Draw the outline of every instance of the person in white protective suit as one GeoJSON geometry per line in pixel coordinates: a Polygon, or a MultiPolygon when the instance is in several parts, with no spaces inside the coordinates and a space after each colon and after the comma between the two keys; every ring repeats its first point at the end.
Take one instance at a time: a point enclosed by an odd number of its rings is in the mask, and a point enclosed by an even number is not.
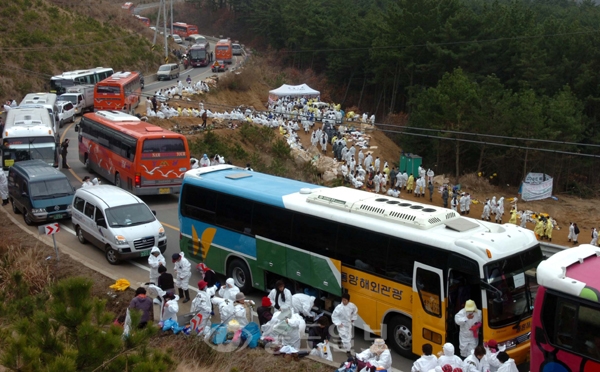
{"type": "Polygon", "coordinates": [[[436,356],[432,354],[433,349],[431,344],[427,343],[422,346],[423,355],[412,364],[411,372],[428,372],[433,369],[438,365],[438,361],[436,356]]]}
{"type": "Polygon", "coordinates": [[[212,305],[210,295],[207,291],[207,282],[201,279],[198,283],[198,287],[199,291],[195,298],[193,299],[190,312],[196,314],[200,314],[202,317],[201,321],[197,328],[198,335],[202,335],[206,336],[210,334],[211,326],[211,319],[212,305]]]}
{"type": "Polygon", "coordinates": [[[426,173],[427,177],[427,180],[428,184],[430,181],[433,185],[434,181],[434,176],[435,174],[433,170],[429,169],[428,169],[426,173]]]}
{"type": "Polygon", "coordinates": [[[179,310],[179,306],[178,301],[180,297],[174,294],[170,293],[166,293],[164,296],[166,302],[162,307],[161,321],[165,321],[171,319],[177,322],[177,314],[179,310]]]}
{"type": "Polygon", "coordinates": [[[498,361],[502,363],[498,369],[497,372],[518,372],[518,369],[515,362],[512,358],[509,358],[509,356],[506,352],[502,351],[503,352],[499,352],[497,357],[498,361]]]}
{"type": "Polygon", "coordinates": [[[273,306],[277,310],[281,310],[291,308],[292,304],[292,295],[290,291],[286,287],[285,289],[285,284],[282,280],[278,280],[275,285],[275,288],[271,290],[268,296],[273,306]]]}
{"type": "Polygon", "coordinates": [[[235,282],[233,278],[228,278],[226,281],[225,285],[220,288],[218,292],[218,295],[224,299],[226,299],[232,302],[234,302],[236,297],[236,294],[240,292],[239,287],[235,286],[235,282]]]}
{"type": "Polygon", "coordinates": [[[234,308],[233,318],[239,323],[242,328],[246,326],[249,323],[248,318],[248,305],[254,304],[254,302],[247,300],[243,292],[238,292],[235,299],[234,308]]]}
{"type": "Polygon", "coordinates": [[[199,166],[202,167],[208,167],[210,164],[210,160],[207,155],[208,154],[203,154],[203,156],[200,160],[200,162],[199,166]]]}
{"type": "Polygon", "coordinates": [[[314,305],[315,297],[307,295],[302,293],[292,295],[292,308],[294,312],[299,314],[305,317],[312,318],[316,315],[311,311],[314,305]]]}
{"type": "Polygon", "coordinates": [[[481,326],[481,311],[477,309],[475,302],[472,299],[465,302],[465,307],[458,312],[455,316],[455,322],[460,328],[459,339],[461,356],[465,358],[469,356],[474,348],[478,345],[479,335],[479,329],[481,326]]]}
{"type": "Polygon", "coordinates": [[[189,288],[189,281],[191,277],[191,265],[189,261],[184,257],[184,253],[182,252],[180,253],[174,253],[172,256],[172,261],[174,264],[174,271],[176,272],[176,276],[175,285],[178,289],[180,299],[185,295],[185,299],[181,302],[186,303],[190,301],[189,288]]]}
{"type": "Polygon", "coordinates": [[[200,167],[199,163],[197,159],[192,157],[191,159],[190,157],[190,168],[192,169],[196,169],[200,167]]]}
{"type": "Polygon", "coordinates": [[[497,372],[498,369],[502,364],[497,357],[500,352],[505,350],[505,347],[498,347],[497,341],[490,339],[487,343],[483,343],[486,351],[486,362],[489,367],[489,372],[497,372]]]}
{"type": "MultiPolygon", "coordinates": [[[[158,279],[160,275],[158,268],[161,266],[166,266],[166,261],[164,257],[161,253],[158,247],[154,246],[151,250],[150,254],[148,257],[148,263],[150,267],[149,282],[154,284],[158,284],[158,279]]],[[[157,304],[159,303],[157,299],[153,302],[157,304]]]]}
{"type": "Polygon", "coordinates": [[[489,367],[486,356],[486,352],[485,348],[481,345],[477,345],[473,351],[464,361],[464,367],[463,372],[489,372],[489,367]]]}
{"type": "Polygon", "coordinates": [[[369,348],[363,351],[356,356],[358,360],[366,363],[367,370],[371,371],[375,371],[378,369],[390,370],[392,366],[392,361],[391,354],[388,348],[383,339],[375,339],[373,345],[369,348]]]}
{"type": "Polygon", "coordinates": [[[438,366],[442,367],[445,365],[449,365],[453,368],[463,368],[463,362],[461,358],[455,354],[455,349],[452,343],[447,343],[443,345],[443,354],[438,359],[438,366]]]}
{"type": "Polygon", "coordinates": [[[348,352],[352,346],[351,342],[352,340],[353,323],[358,317],[358,310],[355,304],[350,302],[350,296],[347,292],[342,295],[342,303],[336,306],[332,314],[332,322],[336,326],[341,340],[339,346],[348,352]]]}
{"type": "Polygon", "coordinates": [[[591,240],[590,244],[594,246],[597,246],[598,240],[598,232],[596,228],[593,228],[591,235],[592,240],[591,240]]]}
{"type": "Polygon", "coordinates": [[[5,171],[0,171],[0,197],[2,200],[2,205],[4,206],[8,204],[9,203],[8,194],[8,185],[7,178],[4,172],[5,171]]]}
{"type": "Polygon", "coordinates": [[[491,212],[490,202],[489,199],[486,199],[486,201],[484,204],[483,211],[481,217],[482,220],[486,220],[488,221],[490,220],[491,212]]]}

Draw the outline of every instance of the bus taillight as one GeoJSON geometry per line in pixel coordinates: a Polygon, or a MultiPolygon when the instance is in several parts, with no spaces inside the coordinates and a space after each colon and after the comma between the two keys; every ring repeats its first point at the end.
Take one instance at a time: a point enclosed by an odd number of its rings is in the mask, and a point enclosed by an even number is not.
{"type": "Polygon", "coordinates": [[[136,173],[135,176],[135,187],[140,187],[141,183],[141,175],[140,173],[136,173]]]}

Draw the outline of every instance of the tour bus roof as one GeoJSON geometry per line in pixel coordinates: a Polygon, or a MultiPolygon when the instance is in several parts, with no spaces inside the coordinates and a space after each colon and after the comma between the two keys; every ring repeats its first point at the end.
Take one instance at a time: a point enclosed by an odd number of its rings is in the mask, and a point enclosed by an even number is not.
{"type": "Polygon", "coordinates": [[[600,267],[600,248],[588,244],[584,244],[577,247],[568,248],[555,254],[546,260],[540,263],[536,271],[538,283],[543,286],[552,289],[578,297],[586,298],[595,302],[600,302],[600,276],[598,276],[598,270],[600,267]]]}

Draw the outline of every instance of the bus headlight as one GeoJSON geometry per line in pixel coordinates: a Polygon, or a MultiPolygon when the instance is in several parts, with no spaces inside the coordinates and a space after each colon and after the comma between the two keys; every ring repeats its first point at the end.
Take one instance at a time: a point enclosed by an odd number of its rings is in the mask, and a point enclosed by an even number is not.
{"type": "Polygon", "coordinates": [[[116,244],[120,245],[127,244],[127,241],[125,237],[120,235],[116,235],[115,238],[115,240],[116,244]]]}
{"type": "Polygon", "coordinates": [[[166,233],[165,234],[165,230],[163,226],[162,225],[159,229],[158,233],[159,239],[165,237],[166,233]]]}
{"type": "Polygon", "coordinates": [[[43,208],[34,208],[31,210],[32,214],[41,214],[46,212],[47,211],[43,208]]]}

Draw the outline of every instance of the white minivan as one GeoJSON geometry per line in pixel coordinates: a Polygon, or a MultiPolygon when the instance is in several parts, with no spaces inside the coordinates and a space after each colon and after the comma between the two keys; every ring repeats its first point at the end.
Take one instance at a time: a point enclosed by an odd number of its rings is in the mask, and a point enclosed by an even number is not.
{"type": "Polygon", "coordinates": [[[83,244],[89,241],[94,245],[104,250],[107,261],[111,264],[117,264],[121,260],[149,256],[151,249],[156,245],[163,254],[168,246],[164,226],[156,219],[155,214],[140,198],[120,188],[110,185],[86,186],[76,190],[73,200],[72,211],[72,222],[79,241],[83,244]]]}

